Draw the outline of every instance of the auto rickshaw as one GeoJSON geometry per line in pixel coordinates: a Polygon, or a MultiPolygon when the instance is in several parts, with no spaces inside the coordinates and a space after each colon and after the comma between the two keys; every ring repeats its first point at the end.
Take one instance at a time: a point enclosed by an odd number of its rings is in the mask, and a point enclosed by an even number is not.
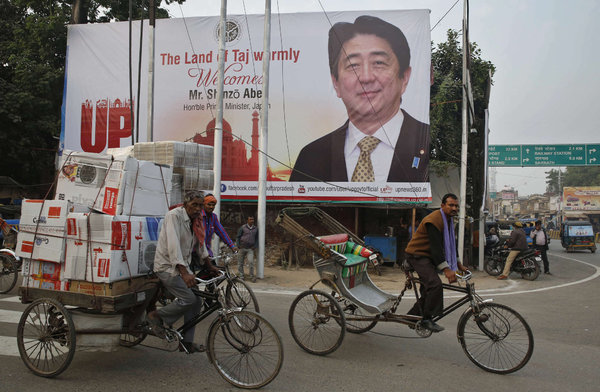
{"type": "Polygon", "coordinates": [[[596,250],[595,237],[592,224],[588,221],[574,220],[576,221],[567,221],[562,223],[560,232],[561,244],[566,250],[568,252],[581,249],[588,249],[594,254],[596,250]]]}

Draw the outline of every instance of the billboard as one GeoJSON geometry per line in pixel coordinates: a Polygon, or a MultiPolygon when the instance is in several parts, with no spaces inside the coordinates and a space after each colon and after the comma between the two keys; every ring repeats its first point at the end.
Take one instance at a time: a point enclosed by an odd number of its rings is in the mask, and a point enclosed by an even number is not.
{"type": "Polygon", "coordinates": [[[563,210],[572,211],[594,211],[592,210],[600,211],[600,187],[563,187],[563,210]]]}
{"type": "MultiPolygon", "coordinates": [[[[429,92],[431,80],[430,24],[428,10],[279,14],[272,17],[268,113],[268,200],[379,202],[397,201],[429,202],[432,195],[428,178],[429,136],[429,92]],[[367,134],[379,138],[372,152],[362,152],[359,143],[367,134]]],[[[133,29],[133,84],[134,97],[130,99],[128,22],[69,26],[62,139],[62,148],[91,152],[102,152],[109,148],[131,146],[132,140],[147,141],[148,95],[148,24],[137,21],[133,29]],[[138,97],[137,55],[142,28],[140,92],[138,97]]],[[[155,32],[153,141],[188,140],[213,145],[216,112],[219,23],[218,16],[157,20],[155,32]]],[[[262,103],[263,15],[232,15],[227,17],[226,32],[223,121],[223,156],[221,189],[223,199],[257,199],[259,121],[262,103]]]]}

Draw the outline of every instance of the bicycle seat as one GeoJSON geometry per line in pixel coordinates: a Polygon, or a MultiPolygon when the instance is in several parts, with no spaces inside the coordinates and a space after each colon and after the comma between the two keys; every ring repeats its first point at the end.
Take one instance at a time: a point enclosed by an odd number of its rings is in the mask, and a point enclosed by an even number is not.
{"type": "Polygon", "coordinates": [[[404,259],[401,265],[401,269],[406,272],[414,272],[414,269],[410,263],[405,259],[404,259]]]}

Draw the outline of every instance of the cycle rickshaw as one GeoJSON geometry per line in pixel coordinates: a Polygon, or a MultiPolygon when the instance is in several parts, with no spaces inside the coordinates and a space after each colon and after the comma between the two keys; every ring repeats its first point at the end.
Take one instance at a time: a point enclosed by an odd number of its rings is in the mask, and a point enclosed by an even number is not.
{"type": "MultiPolygon", "coordinates": [[[[419,279],[408,265],[403,265],[406,277],[404,287],[399,295],[393,295],[379,289],[371,280],[367,272],[368,259],[375,256],[371,251],[349,240],[345,233],[318,237],[306,233],[300,238],[319,255],[313,263],[319,274],[319,280],[295,298],[289,310],[288,323],[293,338],[300,347],[311,354],[325,355],[334,351],[341,345],[346,332],[361,334],[371,330],[379,322],[394,322],[407,325],[422,337],[430,337],[431,331],[421,326],[422,317],[395,313],[405,292],[412,289],[416,298],[419,298],[419,279]],[[316,284],[324,284],[329,292],[315,289],[316,284]]],[[[457,338],[468,358],[479,367],[493,373],[506,374],[520,370],[529,360],[533,352],[534,342],[532,331],[523,317],[507,306],[485,300],[476,294],[474,284],[470,279],[471,273],[458,277],[466,286],[443,284],[444,289],[464,294],[461,298],[445,307],[441,315],[433,318],[434,322],[465,305],[469,305],[459,319],[457,327],[457,338]]],[[[283,226],[291,224],[285,214],[281,214],[277,222],[283,226]]]]}
{"type": "MultiPolygon", "coordinates": [[[[78,340],[87,335],[119,335],[118,344],[125,347],[137,346],[150,334],[154,333],[144,316],[157,300],[167,297],[158,279],[148,276],[142,279],[138,278],[128,292],[111,296],[25,287],[19,287],[22,303],[29,303],[19,322],[17,332],[17,344],[23,362],[34,374],[44,377],[55,377],[67,369],[74,356],[78,340]],[[93,327],[93,322],[82,328],[74,323],[74,316],[81,313],[96,315],[119,316],[119,323],[110,327],[93,327]]],[[[200,289],[195,293],[204,299],[204,304],[199,314],[180,327],[166,327],[159,337],[170,343],[181,343],[185,331],[192,328],[215,312],[217,316],[211,323],[206,336],[206,347],[209,360],[223,378],[234,386],[251,389],[265,386],[279,374],[283,360],[283,349],[280,336],[271,324],[258,313],[258,303],[250,288],[229,272],[227,260],[218,277],[203,277],[200,272],[195,277],[200,289]]]]}

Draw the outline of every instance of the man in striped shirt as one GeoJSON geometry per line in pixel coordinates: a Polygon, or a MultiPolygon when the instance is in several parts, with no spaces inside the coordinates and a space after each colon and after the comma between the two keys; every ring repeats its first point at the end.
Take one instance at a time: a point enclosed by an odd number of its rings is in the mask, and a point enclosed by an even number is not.
{"type": "Polygon", "coordinates": [[[211,243],[214,232],[220,237],[222,241],[226,243],[229,248],[236,252],[239,250],[230,238],[218,219],[217,215],[213,214],[214,209],[218,200],[211,194],[207,194],[204,199],[204,208],[202,212],[202,217],[205,229],[205,242],[208,253],[210,257],[214,257],[211,247],[211,243]]]}

